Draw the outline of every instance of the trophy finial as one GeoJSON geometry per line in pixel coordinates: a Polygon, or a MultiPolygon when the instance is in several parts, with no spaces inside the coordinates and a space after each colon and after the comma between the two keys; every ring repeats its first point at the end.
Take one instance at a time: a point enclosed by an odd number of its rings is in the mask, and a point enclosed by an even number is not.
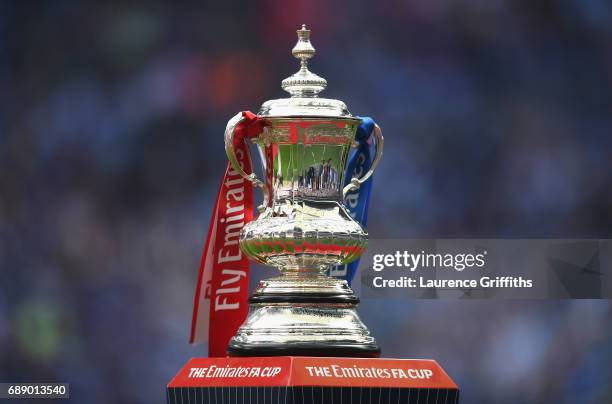
{"type": "Polygon", "coordinates": [[[293,56],[300,60],[300,71],[282,81],[282,88],[286,91],[290,93],[292,97],[315,97],[325,88],[327,84],[326,80],[313,73],[308,70],[308,60],[314,56],[316,52],[310,41],[310,31],[304,23],[301,29],[297,30],[298,41],[292,50],[293,56]]]}
{"type": "Polygon", "coordinates": [[[293,56],[301,60],[302,67],[305,67],[307,70],[307,61],[315,55],[316,51],[312,45],[310,41],[310,30],[306,28],[306,24],[303,24],[301,29],[297,31],[298,41],[292,50],[293,56]]]}

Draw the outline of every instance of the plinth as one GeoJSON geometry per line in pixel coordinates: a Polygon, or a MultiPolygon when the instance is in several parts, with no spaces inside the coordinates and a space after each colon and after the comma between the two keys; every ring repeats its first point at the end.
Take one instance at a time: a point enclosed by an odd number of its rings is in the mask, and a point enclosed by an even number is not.
{"type": "Polygon", "coordinates": [[[238,404],[244,403],[271,404],[338,403],[347,404],[392,403],[396,404],[431,403],[446,404],[457,403],[459,398],[459,388],[435,360],[424,360],[372,358],[298,357],[274,357],[191,358],[167,386],[167,404],[193,403],[238,404]]]}

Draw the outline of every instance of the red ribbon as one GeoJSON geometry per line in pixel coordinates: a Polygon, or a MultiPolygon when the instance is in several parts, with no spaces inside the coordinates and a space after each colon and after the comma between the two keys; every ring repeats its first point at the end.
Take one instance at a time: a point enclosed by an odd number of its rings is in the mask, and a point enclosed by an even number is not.
{"type": "MultiPolygon", "coordinates": [[[[249,260],[239,249],[239,234],[244,225],[253,219],[253,185],[237,173],[228,162],[215,204],[201,261],[196,289],[190,339],[191,343],[208,340],[208,352],[210,357],[226,356],[229,340],[234,336],[246,317],[248,310],[249,260]]],[[[234,148],[238,162],[246,173],[252,173],[252,164],[246,139],[259,135],[268,124],[265,120],[248,111],[243,111],[241,120],[234,129],[234,148]]]]}

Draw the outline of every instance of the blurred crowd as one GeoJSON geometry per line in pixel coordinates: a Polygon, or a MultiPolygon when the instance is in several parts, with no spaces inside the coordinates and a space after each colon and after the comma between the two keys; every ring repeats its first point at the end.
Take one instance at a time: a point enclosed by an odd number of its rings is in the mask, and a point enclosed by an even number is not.
{"type": "MultiPolygon", "coordinates": [[[[290,2],[78,2],[60,0],[35,2],[2,1],[0,9],[0,381],[54,381],[71,383],[73,403],[162,403],[165,385],[189,357],[206,355],[206,347],[187,344],[197,269],[218,185],[225,166],[222,135],[227,120],[240,110],[257,111],[263,101],[284,96],[279,82],[299,68],[290,51],[302,22],[308,24],[317,54],[310,64],[311,70],[329,80],[323,96],[344,100],[353,114],[371,116],[382,126],[388,147],[375,177],[368,232],[374,238],[477,237],[607,238],[612,234],[612,4],[604,0],[564,1],[493,0],[344,2],[317,0],[290,2]]],[[[414,301],[364,300],[359,311],[383,347],[385,356],[436,358],[462,387],[464,403],[596,403],[612,401],[612,304],[608,301],[414,301]]],[[[274,274],[273,269],[256,268],[252,281],[274,274]]]]}

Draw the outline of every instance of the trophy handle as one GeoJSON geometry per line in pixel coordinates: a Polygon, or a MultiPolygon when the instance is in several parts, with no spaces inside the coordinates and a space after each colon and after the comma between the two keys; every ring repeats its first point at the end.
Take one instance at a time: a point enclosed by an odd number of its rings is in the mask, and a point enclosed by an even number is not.
{"type": "Polygon", "coordinates": [[[380,127],[376,124],[374,124],[374,130],[373,134],[376,140],[375,147],[375,157],[370,168],[367,173],[360,178],[354,177],[351,179],[350,183],[346,185],[343,189],[343,199],[346,198],[347,194],[352,191],[357,189],[372,176],[383,155],[384,138],[381,131],[380,127]]]}
{"type": "MultiPolygon", "coordinates": [[[[225,150],[229,161],[234,170],[241,176],[252,183],[254,187],[258,187],[262,189],[263,194],[263,205],[266,205],[268,200],[268,193],[266,188],[261,180],[257,178],[256,174],[254,173],[249,174],[244,171],[238,162],[234,147],[234,135],[236,126],[243,120],[242,113],[238,113],[228,121],[224,135],[225,150]]],[[[261,210],[262,206],[258,208],[261,210]]]]}

